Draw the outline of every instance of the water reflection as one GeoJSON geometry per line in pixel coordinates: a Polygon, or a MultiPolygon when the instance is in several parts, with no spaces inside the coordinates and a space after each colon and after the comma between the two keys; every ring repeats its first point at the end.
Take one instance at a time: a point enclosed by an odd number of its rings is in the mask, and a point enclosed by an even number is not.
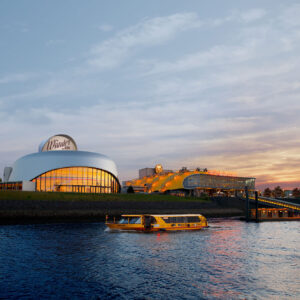
{"type": "Polygon", "coordinates": [[[210,220],[210,228],[195,232],[149,233],[107,232],[103,223],[93,224],[63,224],[20,226],[0,226],[0,298],[16,297],[63,298],[94,298],[109,299],[114,298],[135,299],[180,299],[184,298],[195,299],[235,299],[274,298],[295,299],[299,294],[299,273],[298,268],[300,260],[299,251],[300,242],[298,222],[249,224],[235,220],[224,220],[218,221],[210,220]]]}

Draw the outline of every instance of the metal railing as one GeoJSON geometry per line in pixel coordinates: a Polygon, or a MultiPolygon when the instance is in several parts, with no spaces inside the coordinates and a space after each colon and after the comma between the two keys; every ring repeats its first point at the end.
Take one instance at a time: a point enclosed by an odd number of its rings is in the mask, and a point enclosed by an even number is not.
{"type": "MultiPolygon", "coordinates": [[[[259,198],[258,196],[258,201],[264,203],[265,203],[282,207],[292,209],[298,211],[300,211],[300,204],[297,204],[281,200],[273,198],[264,197],[260,196],[259,198]]],[[[253,197],[249,197],[249,199],[254,200],[256,199],[253,197]]]]}

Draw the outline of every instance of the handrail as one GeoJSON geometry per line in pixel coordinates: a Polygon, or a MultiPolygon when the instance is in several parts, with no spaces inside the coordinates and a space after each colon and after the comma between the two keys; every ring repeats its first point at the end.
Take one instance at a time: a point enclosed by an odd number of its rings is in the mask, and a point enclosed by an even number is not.
{"type": "MultiPolygon", "coordinates": [[[[258,201],[265,203],[267,203],[284,207],[292,209],[299,211],[300,211],[300,204],[297,204],[281,200],[272,198],[264,197],[259,196],[258,201]]],[[[255,198],[253,197],[248,197],[252,200],[255,200],[255,198]]]]}

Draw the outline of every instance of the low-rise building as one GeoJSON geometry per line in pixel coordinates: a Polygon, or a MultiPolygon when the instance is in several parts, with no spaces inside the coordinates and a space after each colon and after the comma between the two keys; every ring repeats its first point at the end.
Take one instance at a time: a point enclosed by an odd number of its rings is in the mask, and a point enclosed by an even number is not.
{"type": "Polygon", "coordinates": [[[251,192],[255,191],[255,178],[251,177],[239,177],[230,173],[197,168],[194,170],[190,170],[186,168],[183,168],[178,171],[164,170],[161,165],[158,165],[154,168],[146,168],[139,170],[140,178],[131,180],[125,182],[126,187],[132,186],[135,192],[154,193],[156,192],[161,193],[165,193],[182,196],[199,196],[203,194],[216,195],[220,194],[231,195],[235,195],[244,192],[246,186],[251,194],[251,192]]]}
{"type": "Polygon", "coordinates": [[[94,193],[118,193],[120,190],[120,185],[116,165],[110,158],[102,154],[84,151],[78,151],[76,143],[70,136],[64,134],[60,134],[51,137],[40,144],[38,152],[27,155],[20,158],[14,163],[12,167],[6,167],[4,170],[4,179],[0,186],[0,190],[31,190],[40,191],[63,192],[94,193]]]}

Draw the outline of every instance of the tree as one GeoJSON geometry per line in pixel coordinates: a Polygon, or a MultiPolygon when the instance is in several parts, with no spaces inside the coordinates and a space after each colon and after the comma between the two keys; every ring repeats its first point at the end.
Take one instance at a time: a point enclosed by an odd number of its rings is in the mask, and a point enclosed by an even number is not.
{"type": "Polygon", "coordinates": [[[279,185],[278,187],[277,185],[273,191],[275,198],[280,198],[284,197],[284,192],[279,185]]]}
{"type": "Polygon", "coordinates": [[[296,188],[294,188],[292,192],[293,197],[296,198],[300,198],[300,189],[296,188]]]}
{"type": "Polygon", "coordinates": [[[2,178],[0,178],[0,184],[2,182],[2,178]]]}
{"type": "Polygon", "coordinates": [[[266,197],[271,197],[272,196],[272,192],[270,188],[266,188],[263,193],[263,196],[266,197]]]}

